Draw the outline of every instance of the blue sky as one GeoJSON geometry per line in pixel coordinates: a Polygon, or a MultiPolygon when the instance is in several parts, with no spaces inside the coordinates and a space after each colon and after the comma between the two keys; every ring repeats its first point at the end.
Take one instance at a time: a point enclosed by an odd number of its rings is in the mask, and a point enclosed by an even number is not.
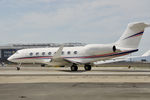
{"type": "MultiPolygon", "coordinates": [[[[0,0],[0,33],[1,35],[0,40],[0,44],[21,43],[52,43],[50,42],[57,43],[75,42],[92,43],[108,43],[115,42],[122,34],[126,28],[127,24],[131,22],[142,21],[150,23],[150,0],[0,0]]],[[[150,49],[149,45],[150,43],[149,36],[150,38],[150,28],[145,30],[145,33],[139,47],[140,49],[139,55],[150,49]]]]}

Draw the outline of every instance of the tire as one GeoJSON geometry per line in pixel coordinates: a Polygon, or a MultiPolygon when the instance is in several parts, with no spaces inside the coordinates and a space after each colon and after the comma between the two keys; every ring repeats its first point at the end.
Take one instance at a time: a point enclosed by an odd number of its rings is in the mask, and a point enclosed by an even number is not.
{"type": "Polygon", "coordinates": [[[45,67],[45,64],[41,64],[41,67],[45,67]]]}
{"type": "Polygon", "coordinates": [[[76,65],[72,65],[71,67],[71,71],[77,71],[78,70],[78,66],[76,65]]]}
{"type": "Polygon", "coordinates": [[[16,67],[16,68],[19,72],[20,68],[20,67],[16,67]]]}
{"type": "Polygon", "coordinates": [[[90,71],[91,69],[91,65],[85,65],[84,68],[86,71],[90,71]]]}

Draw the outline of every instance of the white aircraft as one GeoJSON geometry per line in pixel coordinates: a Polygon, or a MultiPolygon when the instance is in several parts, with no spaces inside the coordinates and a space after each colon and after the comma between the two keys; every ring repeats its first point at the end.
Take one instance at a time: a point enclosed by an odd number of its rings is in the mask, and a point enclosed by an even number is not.
{"type": "Polygon", "coordinates": [[[100,61],[94,62],[94,65],[98,65],[111,63],[123,61],[126,61],[130,59],[142,58],[146,58],[146,57],[150,56],[150,50],[148,50],[148,51],[143,54],[144,55],[139,56],[135,56],[123,57],[119,57],[113,58],[109,60],[100,61]]]}
{"type": "Polygon", "coordinates": [[[125,31],[118,41],[114,42],[116,43],[106,44],[89,44],[85,46],[77,47],[64,47],[63,45],[58,48],[41,48],[25,49],[19,50],[14,54],[8,58],[9,61],[21,64],[22,63],[38,63],[45,64],[51,66],[69,66],[71,67],[71,71],[77,71],[78,69],[78,65],[84,65],[84,67],[86,71],[91,70],[91,67],[96,61],[107,60],[117,57],[122,56],[138,51],[138,49],[137,49],[145,28],[150,26],[150,24],[149,24],[142,22],[136,22],[134,23],[130,23],[125,31]]]}

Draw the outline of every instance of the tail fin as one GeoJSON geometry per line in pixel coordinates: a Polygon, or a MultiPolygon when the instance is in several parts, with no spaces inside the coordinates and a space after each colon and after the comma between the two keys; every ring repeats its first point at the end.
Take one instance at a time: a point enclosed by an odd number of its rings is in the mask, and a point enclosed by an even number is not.
{"type": "Polygon", "coordinates": [[[143,56],[150,56],[150,50],[149,50],[142,55],[143,56]]]}
{"type": "Polygon", "coordinates": [[[134,22],[136,23],[132,23],[128,24],[128,26],[124,33],[123,34],[120,38],[116,43],[116,46],[123,48],[137,48],[140,42],[142,36],[144,32],[144,30],[145,28],[150,26],[150,24],[147,24],[143,22],[134,22]]]}

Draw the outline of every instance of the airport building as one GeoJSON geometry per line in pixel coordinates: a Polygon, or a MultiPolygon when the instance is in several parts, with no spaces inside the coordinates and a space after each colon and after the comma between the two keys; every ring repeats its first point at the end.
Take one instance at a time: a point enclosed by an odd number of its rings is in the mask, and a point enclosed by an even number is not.
{"type": "MultiPolygon", "coordinates": [[[[13,54],[18,50],[20,49],[33,48],[41,48],[54,47],[58,47],[62,44],[54,43],[38,43],[34,44],[12,44],[1,46],[0,47],[0,63],[3,62],[8,62],[7,59],[9,57],[13,54]]],[[[67,47],[82,46],[87,45],[83,43],[64,43],[64,46],[67,47]]]]}

